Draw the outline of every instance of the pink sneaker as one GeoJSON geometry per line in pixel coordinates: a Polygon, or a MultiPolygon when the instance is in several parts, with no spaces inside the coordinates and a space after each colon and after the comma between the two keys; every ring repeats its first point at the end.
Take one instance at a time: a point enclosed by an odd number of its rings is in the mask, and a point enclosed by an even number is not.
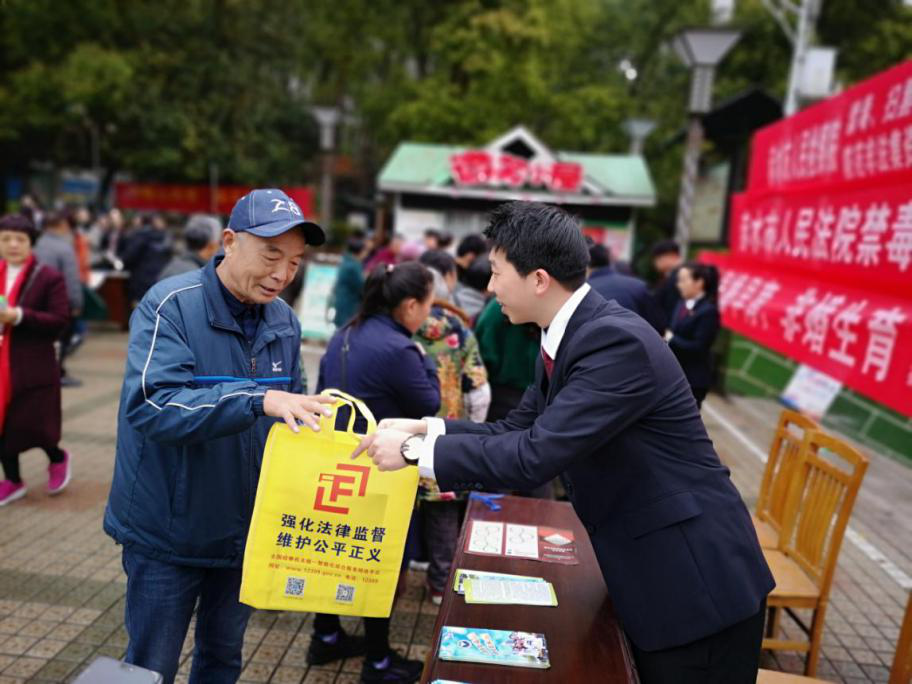
{"type": "Polygon", "coordinates": [[[64,461],[60,463],[51,463],[48,468],[49,475],[48,484],[48,491],[49,495],[54,495],[58,494],[64,490],[70,481],[71,477],[71,471],[70,456],[68,451],[64,450],[64,461]]]}
{"type": "Polygon", "coordinates": [[[27,491],[23,482],[17,484],[7,480],[0,481],[0,507],[4,506],[24,497],[27,491]]]}

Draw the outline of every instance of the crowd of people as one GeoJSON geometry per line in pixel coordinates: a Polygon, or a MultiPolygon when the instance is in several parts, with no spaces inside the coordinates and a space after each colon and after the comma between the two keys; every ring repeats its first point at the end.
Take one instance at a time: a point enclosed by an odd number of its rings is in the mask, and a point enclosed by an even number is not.
{"type": "MultiPolygon", "coordinates": [[[[119,423],[118,456],[104,529],[124,547],[127,594],[128,661],[158,670],[171,682],[190,615],[199,599],[194,671],[236,676],[249,609],[225,598],[237,590],[245,524],[253,500],[247,471],[258,466],[245,432],[263,442],[272,418],[310,426],[324,399],[306,394],[301,381],[299,342],[280,331],[295,331],[292,310],[278,299],[305,267],[306,247],[324,243],[323,229],[293,214],[274,216],[275,190],[256,190],[239,200],[225,231],[218,217],[190,216],[177,242],[160,214],[138,214],[128,223],[116,208],[92,218],[86,209],[42,213],[32,203],[0,220],[0,454],[4,477],[0,484],[0,507],[23,497],[27,491],[19,470],[19,454],[38,446],[49,458],[48,494],[60,494],[72,476],[71,455],[61,447],[61,387],[74,382],[63,369],[66,357],[82,342],[92,268],[126,270],[127,292],[134,311],[119,423]],[[262,355],[261,365],[288,368],[286,381],[263,388],[251,375],[262,355]],[[185,485],[210,481],[211,493],[174,490],[175,473],[185,485]],[[149,612],[149,591],[174,599],[149,612]],[[223,454],[234,450],[244,457],[225,471],[223,454]],[[211,482],[215,471],[230,492],[211,482]],[[145,482],[138,495],[131,483],[145,482]]],[[[321,362],[317,390],[336,387],[363,399],[377,420],[429,417],[477,423],[501,420],[520,405],[544,352],[542,327],[531,321],[516,325],[489,288],[493,275],[490,240],[477,233],[455,240],[443,231],[429,228],[418,242],[394,233],[385,244],[374,244],[374,235],[357,231],[347,238],[331,300],[336,328],[321,362]]],[[[644,319],[678,359],[698,407],[712,381],[711,349],[719,329],[715,268],[685,260],[674,242],[656,244],[651,257],[661,280],[652,290],[603,245],[588,239],[587,287],[644,319]]],[[[465,506],[465,492],[441,487],[434,477],[422,477],[404,562],[427,573],[428,596],[439,605],[445,590],[465,506]]],[[[423,664],[403,658],[389,647],[389,619],[366,619],[364,637],[345,634],[337,616],[318,615],[308,657],[314,665],[366,653],[362,681],[416,681],[423,664]]],[[[564,495],[558,480],[506,489],[517,494],[547,498],[564,495]]]]}
{"type": "Polygon", "coordinates": [[[189,217],[180,239],[176,241],[160,213],[138,213],[128,222],[117,207],[93,216],[86,207],[65,207],[45,212],[31,196],[23,197],[20,211],[0,219],[0,458],[4,476],[0,483],[0,507],[22,498],[28,493],[19,469],[19,455],[32,448],[43,448],[49,460],[47,491],[51,496],[64,491],[73,473],[69,452],[61,447],[61,388],[82,384],[67,372],[66,361],[84,341],[93,306],[96,311],[104,307],[91,281],[92,270],[126,272],[128,298],[134,307],[157,280],[202,267],[220,248],[222,227],[219,218],[203,215],[189,217]],[[179,241],[183,249],[174,249],[179,241]]]}

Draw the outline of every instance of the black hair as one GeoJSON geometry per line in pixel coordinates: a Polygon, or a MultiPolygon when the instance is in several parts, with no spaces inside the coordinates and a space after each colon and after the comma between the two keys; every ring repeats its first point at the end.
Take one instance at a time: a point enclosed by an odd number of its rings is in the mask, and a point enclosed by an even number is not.
{"type": "Polygon", "coordinates": [[[445,249],[449,248],[452,243],[454,239],[452,234],[448,232],[444,231],[440,233],[438,240],[438,245],[440,249],[445,249]]]}
{"type": "Polygon", "coordinates": [[[0,220],[0,231],[12,231],[25,233],[29,239],[31,245],[34,245],[37,239],[38,233],[33,222],[27,215],[20,213],[12,213],[4,215],[0,220]]]}
{"type": "Polygon", "coordinates": [[[469,267],[462,273],[462,282],[466,285],[484,294],[491,279],[491,267],[489,258],[486,254],[475,259],[469,267]]]}
{"type": "Polygon", "coordinates": [[[680,255],[680,247],[676,241],[668,239],[670,240],[663,240],[657,243],[652,248],[651,253],[652,259],[668,254],[680,255]]]}
{"type": "Polygon", "coordinates": [[[611,265],[611,257],[610,252],[606,246],[602,244],[597,244],[593,243],[589,248],[590,267],[594,269],[605,267],[611,265]]]}
{"type": "Polygon", "coordinates": [[[478,234],[469,234],[460,240],[457,250],[457,256],[462,257],[470,253],[480,256],[488,251],[488,245],[483,236],[478,234]]]}
{"type": "Polygon", "coordinates": [[[353,234],[346,240],[346,247],[349,252],[354,255],[358,255],[363,251],[365,244],[365,240],[363,236],[359,237],[353,234]]]}
{"type": "Polygon", "coordinates": [[[429,228],[424,231],[423,236],[426,237],[432,237],[439,240],[441,236],[441,232],[434,228],[429,228]]]}
{"type": "Polygon", "coordinates": [[[68,229],[72,229],[73,225],[71,216],[68,212],[62,211],[53,211],[45,215],[42,225],[42,229],[63,225],[65,224],[68,229]]]}
{"type": "Polygon", "coordinates": [[[209,227],[202,225],[189,225],[184,231],[183,236],[184,242],[188,250],[195,252],[201,251],[214,241],[214,236],[212,231],[209,227]]]}
{"type": "Polygon", "coordinates": [[[575,290],[585,282],[589,255],[585,239],[578,223],[569,213],[555,206],[533,202],[515,201],[501,205],[491,213],[489,224],[484,233],[489,239],[493,248],[500,249],[519,274],[525,276],[537,269],[543,269],[566,289],[575,290]]]}
{"type": "Polygon", "coordinates": [[[711,300],[715,300],[718,294],[719,278],[719,274],[718,270],[714,265],[701,263],[694,261],[688,261],[681,267],[688,270],[692,278],[703,282],[704,291],[704,295],[711,300]]]}
{"type": "Polygon", "coordinates": [[[363,298],[360,309],[350,324],[357,326],[373,315],[382,314],[390,315],[403,300],[410,298],[422,301],[431,294],[433,286],[433,277],[430,271],[421,263],[414,261],[392,266],[382,264],[375,267],[366,279],[363,298]]]}
{"type": "Polygon", "coordinates": [[[456,263],[454,258],[448,253],[442,250],[439,249],[435,250],[427,250],[419,258],[420,263],[434,269],[444,276],[448,274],[456,271],[456,263]]]}

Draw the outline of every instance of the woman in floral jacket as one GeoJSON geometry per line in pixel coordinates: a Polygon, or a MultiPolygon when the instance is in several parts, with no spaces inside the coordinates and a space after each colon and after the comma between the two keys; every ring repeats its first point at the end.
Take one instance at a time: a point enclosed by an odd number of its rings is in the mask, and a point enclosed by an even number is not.
{"type": "MultiPolygon", "coordinates": [[[[486,370],[480,355],[477,339],[470,329],[467,316],[449,301],[456,278],[456,264],[452,257],[444,251],[434,250],[423,253],[421,260],[432,272],[435,282],[435,303],[428,318],[414,337],[436,361],[441,393],[441,407],[437,417],[456,419],[467,418],[476,422],[483,422],[486,418],[491,397],[486,370]]],[[[463,509],[464,495],[451,492],[441,492],[433,480],[423,478],[420,483],[419,496],[422,524],[428,556],[428,586],[432,601],[440,605],[456,548],[463,509]]]]}

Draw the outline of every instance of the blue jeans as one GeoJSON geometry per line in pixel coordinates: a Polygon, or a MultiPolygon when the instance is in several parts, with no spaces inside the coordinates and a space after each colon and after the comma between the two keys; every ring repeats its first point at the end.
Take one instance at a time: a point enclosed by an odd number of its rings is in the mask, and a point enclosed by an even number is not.
{"type": "Polygon", "coordinates": [[[241,672],[243,637],[252,609],[238,602],[241,574],[240,569],[181,566],[155,560],[124,547],[122,559],[127,578],[125,621],[129,642],[125,661],[161,673],[166,684],[172,684],[178,668],[180,655],[194,609],[198,603],[194,650],[190,679],[190,684],[235,684],[241,672]]]}

